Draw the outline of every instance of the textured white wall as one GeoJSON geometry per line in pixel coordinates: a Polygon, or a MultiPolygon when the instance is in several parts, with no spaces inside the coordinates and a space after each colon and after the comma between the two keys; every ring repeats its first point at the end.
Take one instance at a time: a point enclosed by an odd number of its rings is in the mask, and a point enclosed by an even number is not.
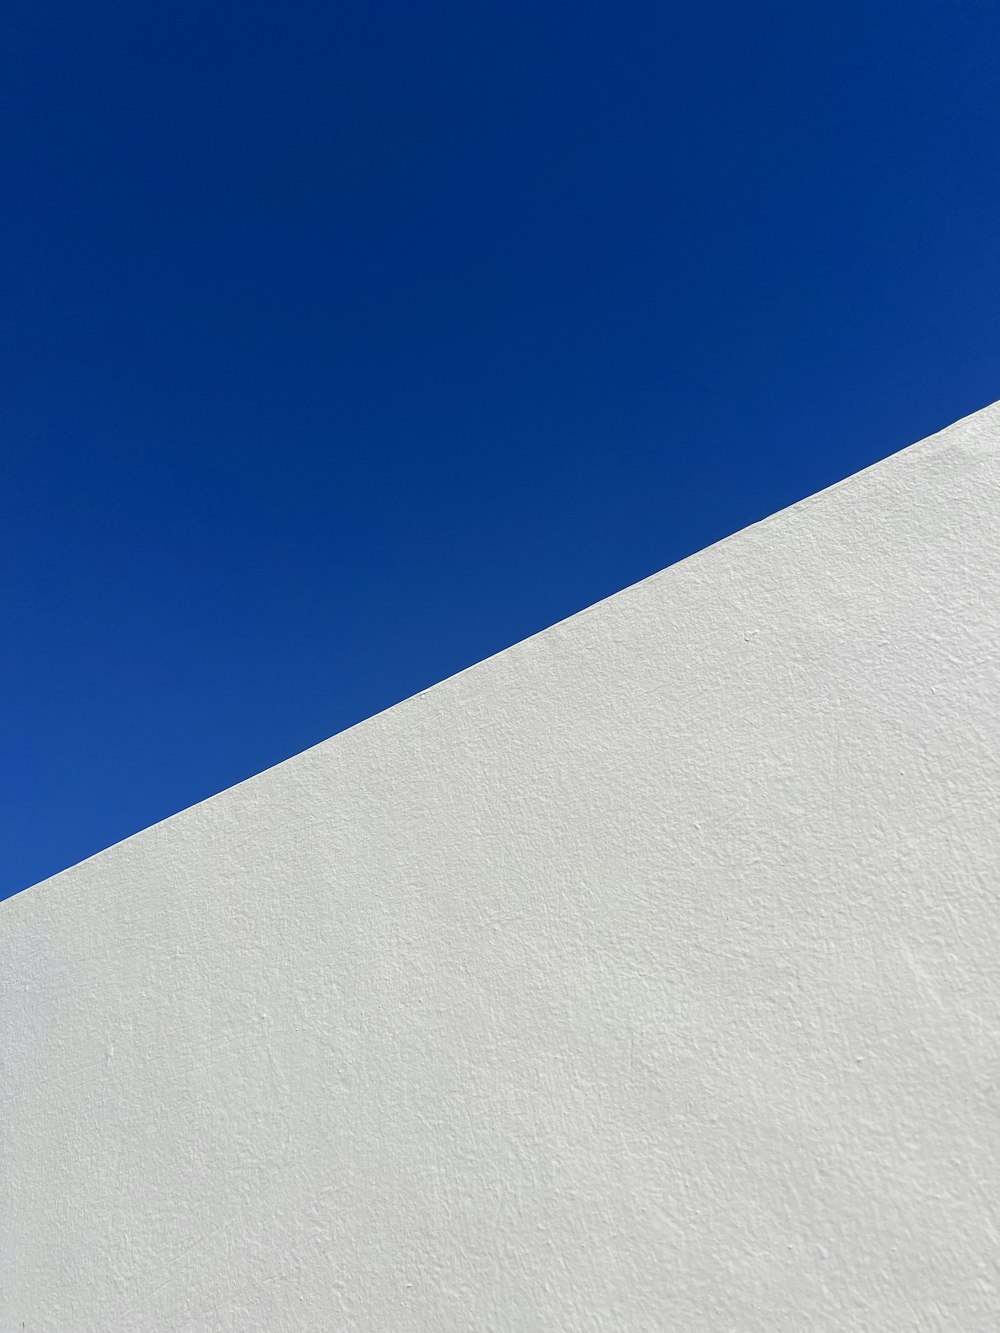
{"type": "Polygon", "coordinates": [[[31,1333],[517,1330],[744,1333],[996,1333],[1000,1114],[1000,915],[998,597],[1000,409],[993,408],[274,769],[0,905],[0,1329],[31,1333]]]}

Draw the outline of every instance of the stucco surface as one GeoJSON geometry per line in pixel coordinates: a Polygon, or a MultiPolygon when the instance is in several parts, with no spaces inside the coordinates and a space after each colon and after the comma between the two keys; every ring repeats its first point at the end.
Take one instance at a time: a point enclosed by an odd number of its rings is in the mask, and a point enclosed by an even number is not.
{"type": "Polygon", "coordinates": [[[31,1333],[519,1330],[651,1333],[995,1333],[1000,1326],[1000,839],[996,801],[1000,786],[1000,409],[994,407],[263,774],[0,905],[0,1329],[31,1333]]]}

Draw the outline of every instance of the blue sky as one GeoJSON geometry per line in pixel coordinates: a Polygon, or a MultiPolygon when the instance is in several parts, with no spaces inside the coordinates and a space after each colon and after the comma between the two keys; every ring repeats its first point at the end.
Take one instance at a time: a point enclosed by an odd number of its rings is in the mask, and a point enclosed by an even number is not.
{"type": "Polygon", "coordinates": [[[11,893],[258,771],[1000,397],[1000,6],[990,2],[625,4],[477,3],[78,3],[14,0],[6,7],[0,88],[0,311],[0,896],[11,893]]]}

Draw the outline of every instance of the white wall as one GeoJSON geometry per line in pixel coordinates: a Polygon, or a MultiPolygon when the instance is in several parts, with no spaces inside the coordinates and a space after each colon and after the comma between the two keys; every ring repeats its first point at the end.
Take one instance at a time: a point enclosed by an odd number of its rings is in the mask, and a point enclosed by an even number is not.
{"type": "Polygon", "coordinates": [[[73,1333],[486,1330],[786,1333],[996,1333],[1000,1178],[1000,915],[998,598],[1000,409],[995,407],[270,771],[0,905],[0,1329],[73,1333]]]}

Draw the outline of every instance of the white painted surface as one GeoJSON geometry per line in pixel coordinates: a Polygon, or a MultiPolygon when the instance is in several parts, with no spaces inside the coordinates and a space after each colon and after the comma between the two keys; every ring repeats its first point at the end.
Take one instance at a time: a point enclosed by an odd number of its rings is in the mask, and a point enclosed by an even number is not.
{"type": "Polygon", "coordinates": [[[30,1333],[525,1330],[745,1333],[996,1333],[1000,1114],[1000,914],[998,604],[1000,409],[995,407],[264,774],[0,905],[2,1159],[0,1169],[0,1328],[30,1333]]]}

